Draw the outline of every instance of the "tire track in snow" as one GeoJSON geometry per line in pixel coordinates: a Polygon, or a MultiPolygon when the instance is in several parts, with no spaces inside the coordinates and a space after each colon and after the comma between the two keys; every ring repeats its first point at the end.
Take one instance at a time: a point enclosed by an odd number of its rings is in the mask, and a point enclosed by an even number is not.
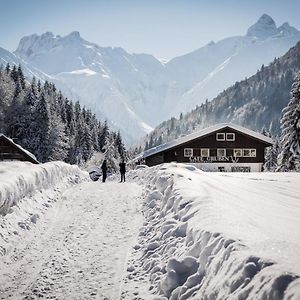
{"type": "Polygon", "coordinates": [[[120,290],[125,272],[126,259],[129,249],[133,245],[143,218],[139,211],[140,203],[139,197],[142,188],[136,184],[132,183],[121,184],[113,182],[102,183],[98,182],[90,182],[81,184],[72,189],[67,190],[55,207],[49,211],[44,220],[39,221],[31,234],[32,240],[21,241],[19,246],[11,255],[7,255],[0,264],[0,299],[36,299],[40,298],[51,299],[117,299],[121,292],[120,290]]]}

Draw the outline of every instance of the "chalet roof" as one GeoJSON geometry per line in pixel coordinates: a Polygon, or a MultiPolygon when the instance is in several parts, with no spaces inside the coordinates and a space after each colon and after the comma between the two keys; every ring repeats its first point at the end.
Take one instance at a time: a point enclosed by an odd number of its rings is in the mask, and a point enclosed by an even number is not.
{"type": "Polygon", "coordinates": [[[34,163],[39,164],[39,163],[36,157],[30,152],[14,142],[14,141],[3,134],[0,133],[0,140],[3,139],[12,146],[18,149],[19,151],[23,153],[25,157],[27,157],[30,162],[34,163]]]}
{"type": "Polygon", "coordinates": [[[212,133],[226,128],[230,128],[243,134],[248,135],[255,139],[260,141],[270,146],[274,143],[271,138],[259,133],[241,126],[235,124],[229,123],[221,123],[206,128],[177,139],[155,147],[145,151],[134,159],[136,160],[154,155],[155,154],[175,147],[190,141],[203,137],[212,133]]]}

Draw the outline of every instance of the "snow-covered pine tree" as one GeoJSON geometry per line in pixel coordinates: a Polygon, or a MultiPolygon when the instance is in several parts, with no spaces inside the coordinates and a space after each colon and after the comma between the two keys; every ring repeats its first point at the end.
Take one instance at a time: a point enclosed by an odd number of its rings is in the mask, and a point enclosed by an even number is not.
{"type": "Polygon", "coordinates": [[[273,137],[273,143],[272,147],[268,147],[266,150],[265,156],[264,171],[269,171],[273,172],[277,170],[278,166],[278,156],[280,152],[280,145],[279,138],[277,137],[273,137]]]}
{"type": "Polygon", "coordinates": [[[119,130],[116,135],[115,141],[116,147],[117,149],[121,159],[124,160],[126,159],[126,152],[122,139],[120,132],[119,130]]]}
{"type": "Polygon", "coordinates": [[[101,151],[104,152],[104,150],[103,149],[108,137],[109,133],[107,122],[106,119],[104,123],[102,127],[100,123],[99,125],[99,129],[98,138],[99,146],[101,151]]]}
{"type": "Polygon", "coordinates": [[[32,142],[34,151],[34,153],[39,161],[44,162],[48,161],[49,147],[48,148],[49,143],[50,119],[50,114],[45,94],[42,92],[39,97],[38,101],[33,113],[34,121],[34,128],[36,128],[32,142]]]}
{"type": "MultiPolygon", "coordinates": [[[[19,82],[18,77],[17,77],[15,78],[14,79],[14,85],[13,83],[14,92],[12,100],[5,113],[5,121],[6,131],[9,136],[14,139],[18,141],[22,138],[22,128],[24,128],[24,118],[22,104],[22,100],[24,96],[19,82]]],[[[17,74],[15,75],[18,76],[17,74]]]]}
{"type": "Polygon", "coordinates": [[[279,158],[279,170],[284,171],[288,171],[295,170],[300,171],[300,72],[296,77],[296,78],[292,86],[291,93],[291,98],[287,106],[283,110],[283,115],[281,119],[281,127],[282,131],[281,138],[281,145],[282,149],[279,158]]]}
{"type": "Polygon", "coordinates": [[[112,171],[116,172],[118,168],[118,164],[120,160],[120,157],[118,152],[115,147],[115,140],[113,136],[113,134],[109,134],[106,138],[105,143],[103,148],[104,152],[104,156],[107,162],[107,166],[110,171],[112,171]]]}
{"type": "Polygon", "coordinates": [[[50,119],[49,135],[48,152],[48,160],[63,160],[65,161],[68,155],[69,151],[69,142],[68,137],[65,132],[65,125],[62,121],[61,117],[57,114],[51,114],[50,119]]]}
{"type": "Polygon", "coordinates": [[[25,77],[22,70],[21,65],[19,65],[17,70],[18,76],[19,81],[23,90],[24,90],[26,86],[25,81],[25,77]]]}

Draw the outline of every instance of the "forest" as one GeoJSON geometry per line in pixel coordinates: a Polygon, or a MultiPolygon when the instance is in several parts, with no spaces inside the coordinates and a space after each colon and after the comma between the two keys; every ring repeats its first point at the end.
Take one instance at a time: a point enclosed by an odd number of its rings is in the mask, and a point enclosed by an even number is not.
{"type": "Polygon", "coordinates": [[[30,83],[26,80],[21,66],[11,66],[8,64],[0,67],[0,132],[11,138],[17,143],[35,155],[40,162],[44,162],[56,160],[61,160],[73,164],[84,164],[98,153],[103,155],[99,156],[110,161],[109,165],[115,170],[117,161],[126,157],[126,153],[120,133],[114,131],[109,128],[107,122],[100,122],[95,115],[88,109],[80,106],[79,102],[74,103],[60,92],[54,84],[47,81],[43,82],[33,77],[30,83]]]}

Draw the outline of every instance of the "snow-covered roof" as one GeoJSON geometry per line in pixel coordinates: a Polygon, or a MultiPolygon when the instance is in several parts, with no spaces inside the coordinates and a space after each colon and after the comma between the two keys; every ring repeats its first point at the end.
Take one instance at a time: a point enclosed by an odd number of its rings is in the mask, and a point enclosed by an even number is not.
{"type": "Polygon", "coordinates": [[[203,137],[209,134],[220,130],[224,128],[230,128],[239,132],[250,136],[271,146],[273,143],[272,139],[262,134],[246,128],[235,124],[229,123],[220,123],[190,134],[183,137],[166,143],[152,148],[139,155],[136,159],[139,159],[151,156],[155,154],[175,147],[180,145],[198,138],[203,137]]]}
{"type": "Polygon", "coordinates": [[[39,163],[36,157],[30,152],[14,142],[13,140],[4,135],[5,134],[0,133],[0,139],[3,138],[7,141],[13,146],[17,148],[29,158],[30,158],[31,161],[35,163],[39,164],[39,163]]]}

